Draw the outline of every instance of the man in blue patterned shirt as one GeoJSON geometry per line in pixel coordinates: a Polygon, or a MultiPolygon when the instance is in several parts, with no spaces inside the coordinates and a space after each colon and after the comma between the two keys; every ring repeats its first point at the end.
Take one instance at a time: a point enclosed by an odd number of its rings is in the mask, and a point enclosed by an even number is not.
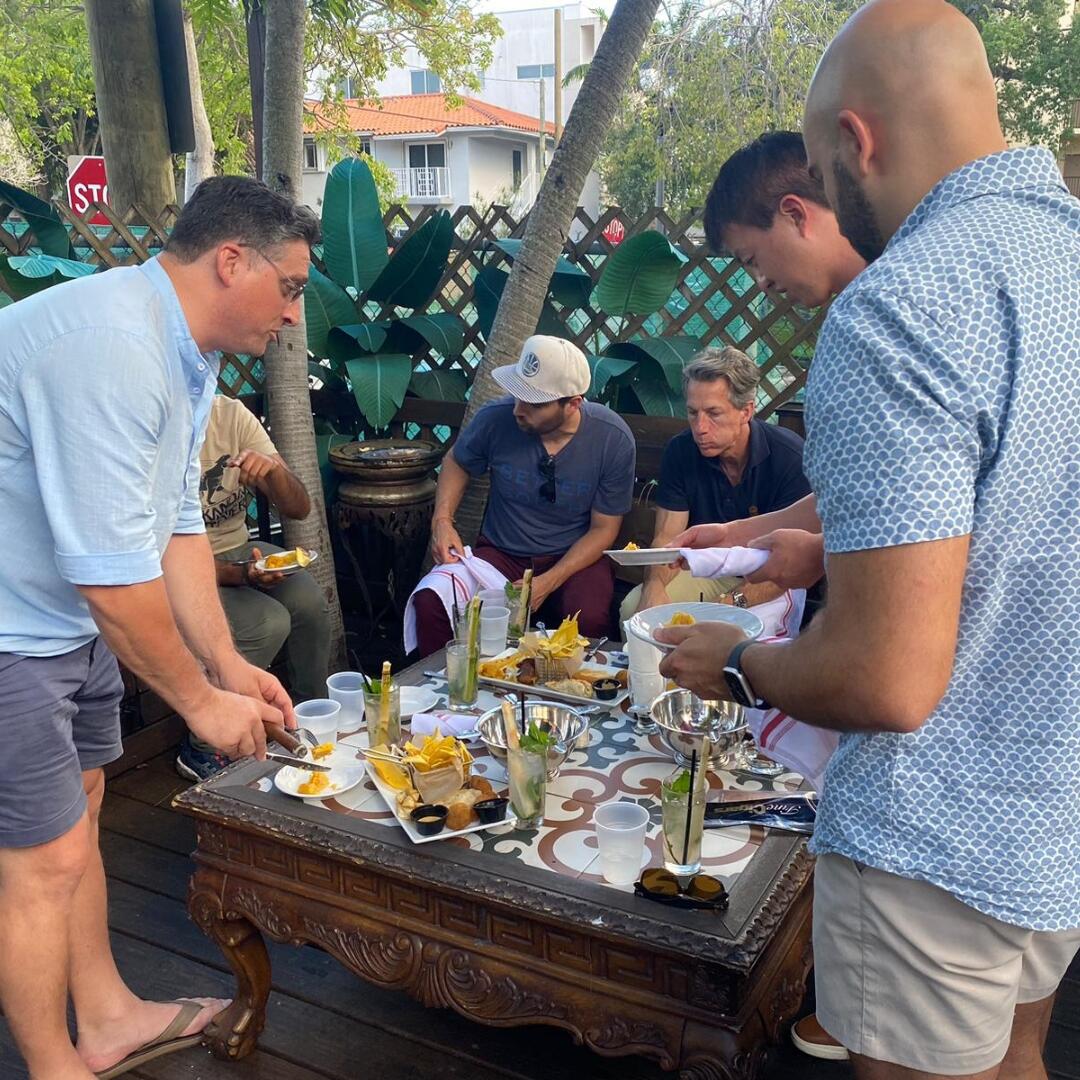
{"type": "Polygon", "coordinates": [[[851,1050],[859,1078],[965,1076],[984,1080],[1044,1077],[1041,1050],[1057,985],[1080,944],[1080,678],[1075,641],[1080,607],[1080,202],[1069,196],[1048,151],[1007,149],[997,121],[995,89],[977,31],[955,8],[939,0],[876,0],[851,18],[822,60],[807,100],[805,134],[811,171],[822,177],[844,233],[872,265],[836,300],[822,333],[808,388],[806,464],[824,534],[830,592],[827,610],[797,642],[781,647],[743,643],[728,628],[696,627],[665,633],[678,647],[661,669],[701,695],[764,698],[803,720],[846,732],[829,770],[813,846],[819,856],[815,894],[815,955],[820,1019],[851,1050]]]}

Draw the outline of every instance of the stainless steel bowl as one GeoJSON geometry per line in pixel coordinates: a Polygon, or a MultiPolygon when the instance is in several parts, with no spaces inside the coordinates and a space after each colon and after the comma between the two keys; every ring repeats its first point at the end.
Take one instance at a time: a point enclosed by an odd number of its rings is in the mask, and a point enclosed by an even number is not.
{"type": "MultiPolygon", "coordinates": [[[[578,742],[588,731],[589,719],[580,715],[575,709],[559,703],[533,700],[526,702],[526,728],[536,722],[541,728],[553,731],[557,742],[548,749],[548,779],[554,778],[558,771],[578,742]]],[[[505,760],[507,752],[505,730],[501,708],[494,708],[482,715],[477,724],[477,730],[492,756],[500,760],[505,760]]],[[[520,725],[522,707],[517,703],[514,708],[514,714],[520,725]]]]}
{"type": "Polygon", "coordinates": [[[704,701],[686,690],[676,689],[665,692],[655,699],[651,707],[651,716],[658,726],[663,740],[678,764],[687,765],[693,751],[701,752],[705,735],[711,740],[710,765],[719,766],[725,765],[732,750],[743,738],[748,728],[742,706],[726,701],[704,701]]]}

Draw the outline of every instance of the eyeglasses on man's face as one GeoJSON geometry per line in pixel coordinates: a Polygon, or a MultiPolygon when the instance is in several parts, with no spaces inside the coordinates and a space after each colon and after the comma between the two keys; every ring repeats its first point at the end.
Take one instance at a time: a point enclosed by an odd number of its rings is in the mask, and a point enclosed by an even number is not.
{"type": "Polygon", "coordinates": [[[277,274],[282,295],[290,304],[299,300],[304,293],[308,283],[307,280],[299,281],[283,272],[280,266],[264,252],[260,248],[252,246],[253,250],[271,266],[277,274]]]}

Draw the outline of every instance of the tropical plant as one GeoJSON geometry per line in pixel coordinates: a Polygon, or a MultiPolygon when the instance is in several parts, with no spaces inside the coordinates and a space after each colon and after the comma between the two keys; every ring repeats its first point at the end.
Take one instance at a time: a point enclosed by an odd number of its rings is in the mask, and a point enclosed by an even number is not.
{"type": "Polygon", "coordinates": [[[366,425],[375,430],[387,427],[409,390],[445,400],[464,400],[466,379],[461,371],[414,369],[414,357],[434,351],[447,363],[461,354],[466,326],[458,315],[426,312],[445,271],[454,236],[451,218],[444,210],[433,214],[389,255],[376,185],[367,164],[356,157],[339,162],[328,176],[322,209],[323,269],[313,265],[305,298],[308,350],[320,363],[310,372],[330,389],[348,388],[366,425]]]}

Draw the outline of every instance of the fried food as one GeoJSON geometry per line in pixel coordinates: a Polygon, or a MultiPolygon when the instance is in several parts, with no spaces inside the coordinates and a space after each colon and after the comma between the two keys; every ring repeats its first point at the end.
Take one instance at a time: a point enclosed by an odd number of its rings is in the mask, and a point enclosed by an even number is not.
{"type": "Polygon", "coordinates": [[[335,748],[335,744],[331,742],[327,742],[318,745],[311,750],[312,758],[318,761],[332,754],[335,748]]]}
{"type": "Polygon", "coordinates": [[[277,570],[295,567],[305,567],[310,564],[311,559],[307,551],[299,547],[291,551],[276,553],[266,556],[264,563],[266,570],[277,570]]]}
{"type": "Polygon", "coordinates": [[[329,774],[321,772],[316,772],[310,775],[310,779],[299,784],[297,790],[299,794],[306,795],[317,795],[328,790],[330,786],[329,774]]]}
{"type": "Polygon", "coordinates": [[[575,678],[565,678],[547,682],[543,685],[553,691],[585,698],[591,698],[595,696],[592,686],[589,682],[575,678]]]}
{"type": "Polygon", "coordinates": [[[695,625],[696,620],[691,614],[683,612],[676,612],[666,625],[670,627],[695,625]]]}
{"type": "Polygon", "coordinates": [[[638,544],[632,541],[629,541],[622,550],[627,551],[636,551],[641,550],[638,544]]]}

